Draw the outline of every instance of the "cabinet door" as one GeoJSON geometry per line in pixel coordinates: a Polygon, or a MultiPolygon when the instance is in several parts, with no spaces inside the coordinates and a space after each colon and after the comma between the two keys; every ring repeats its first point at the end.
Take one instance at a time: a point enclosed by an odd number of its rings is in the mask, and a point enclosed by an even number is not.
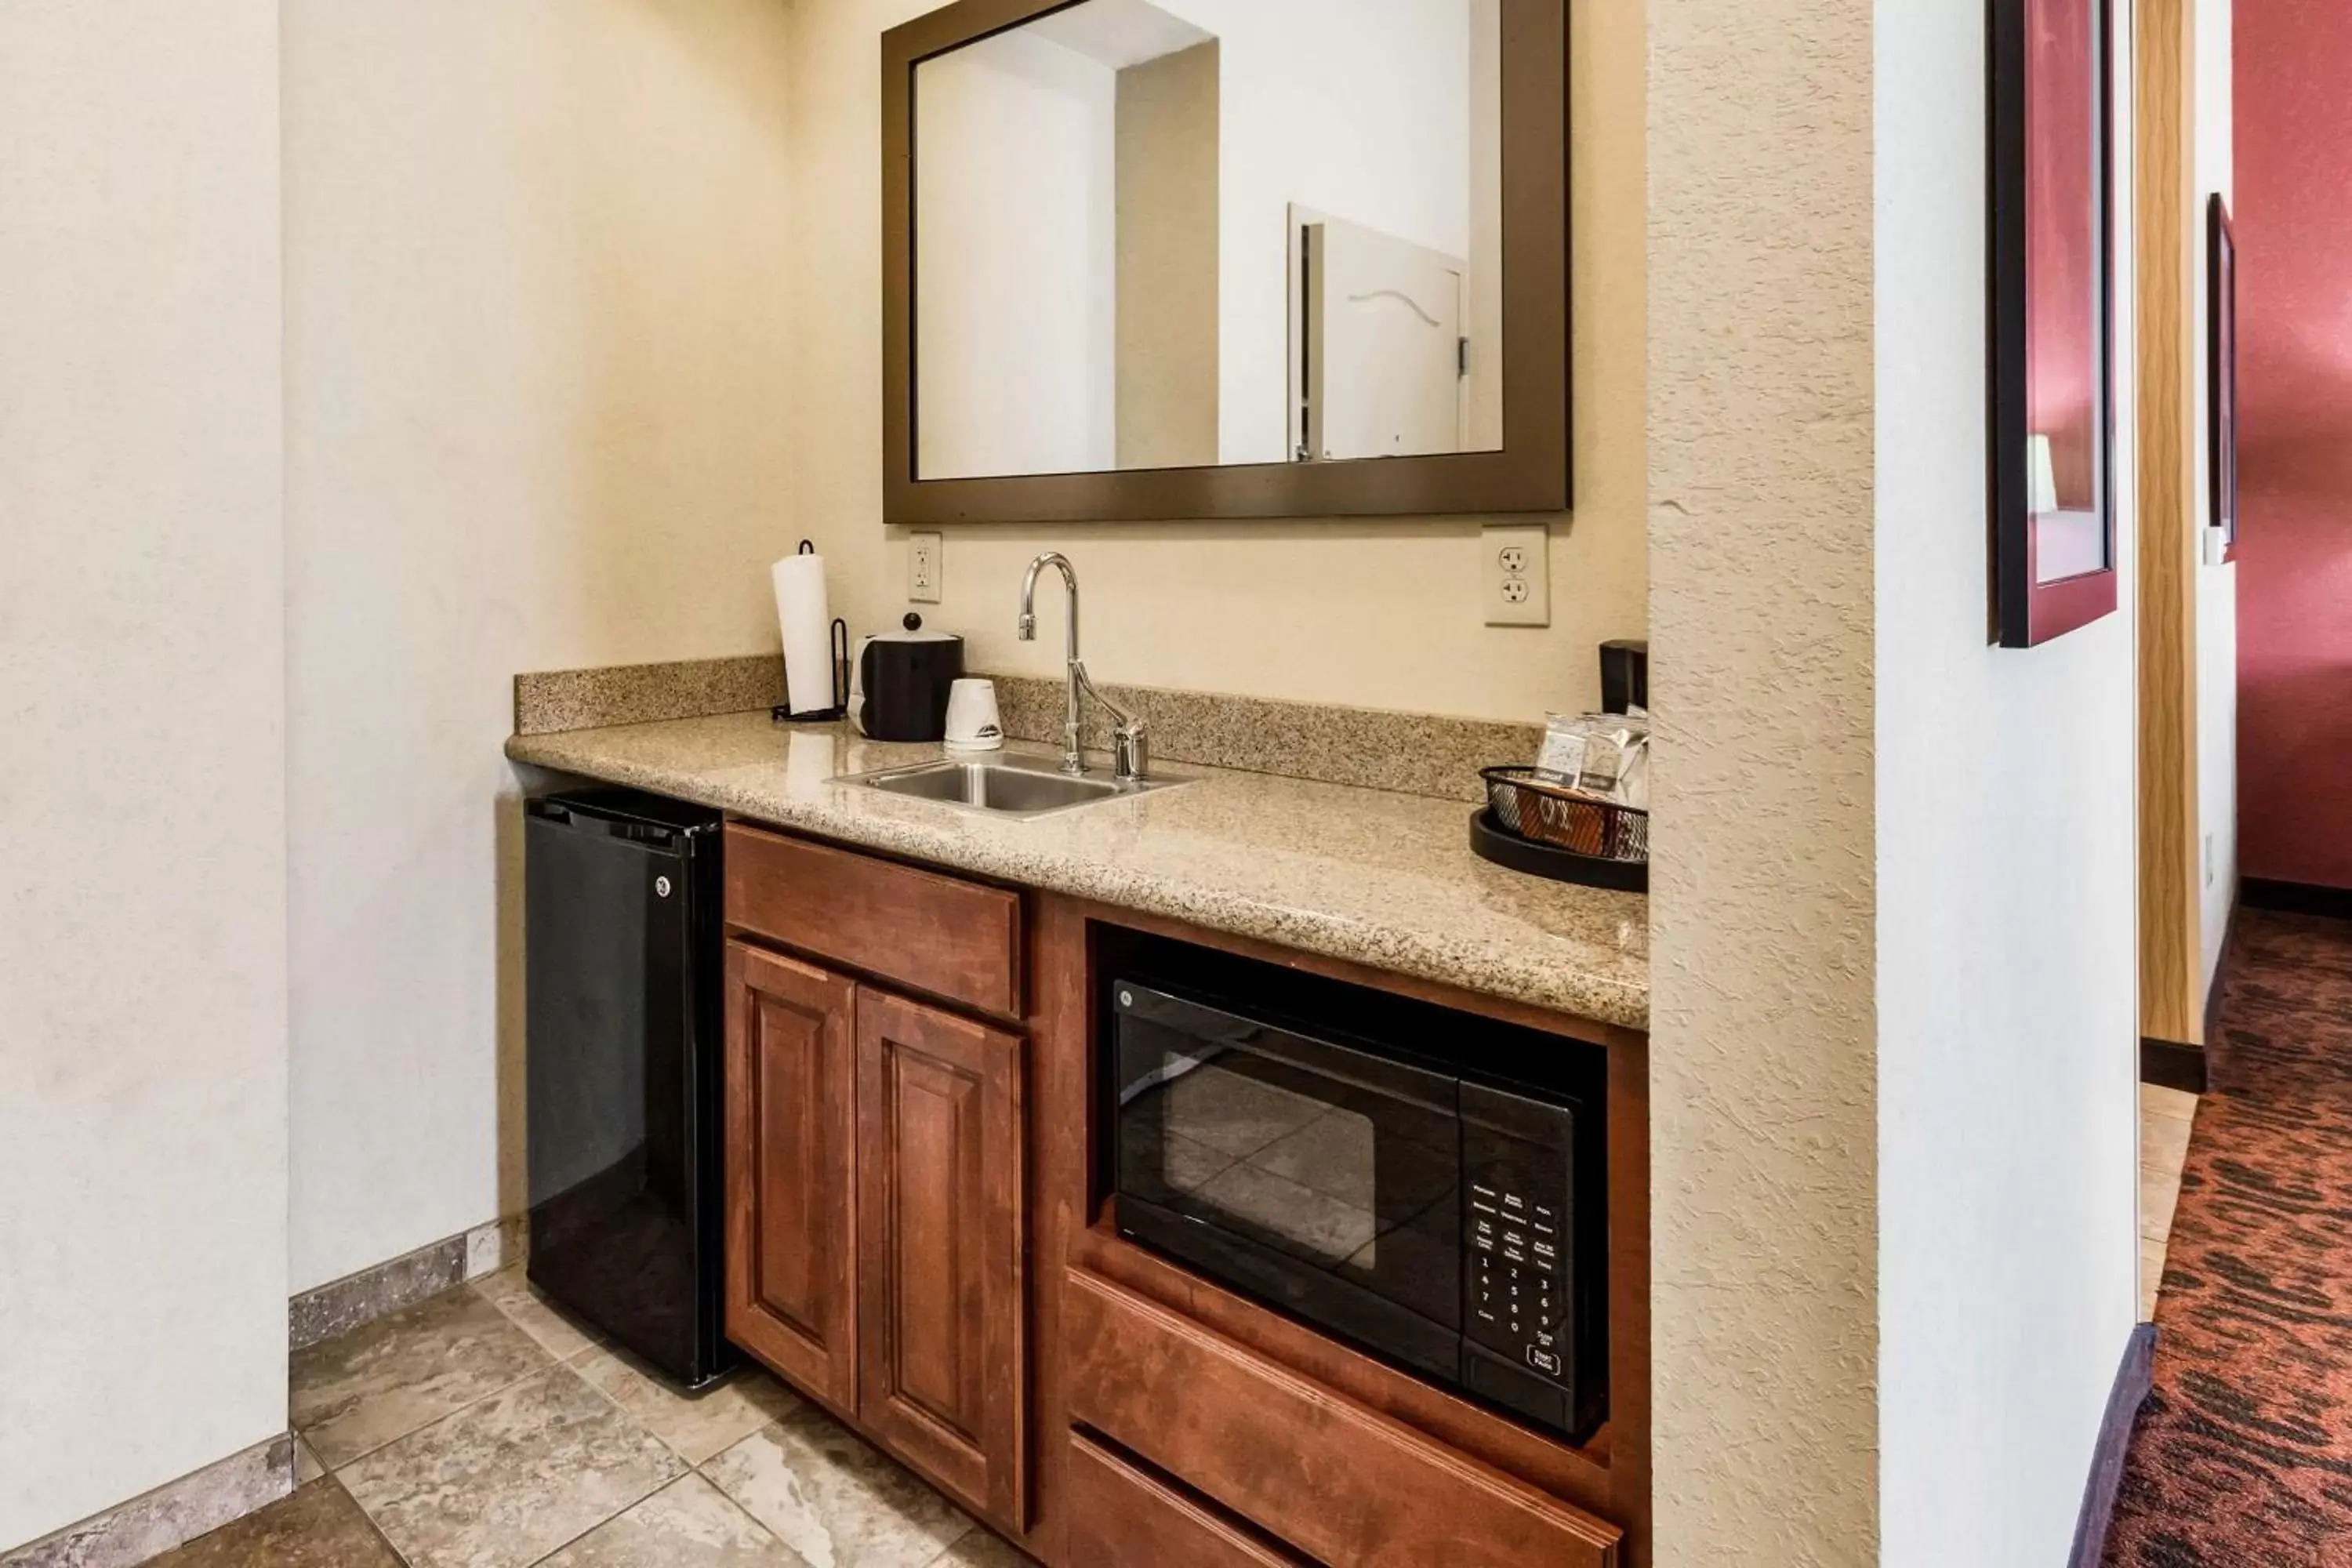
{"type": "Polygon", "coordinates": [[[1024,1321],[1021,1040],[1017,1037],[863,987],[857,1004],[860,1205],[861,1420],[872,1435],[980,1512],[1015,1532],[1026,1527],[1024,1469],[1024,1321]]]}
{"type": "Polygon", "coordinates": [[[855,986],[849,980],[734,942],[728,955],[729,1005],[726,1099],[727,1327],[730,1338],[811,1394],[845,1413],[855,1409],[857,1366],[854,1279],[856,1247],[855,986]]]}

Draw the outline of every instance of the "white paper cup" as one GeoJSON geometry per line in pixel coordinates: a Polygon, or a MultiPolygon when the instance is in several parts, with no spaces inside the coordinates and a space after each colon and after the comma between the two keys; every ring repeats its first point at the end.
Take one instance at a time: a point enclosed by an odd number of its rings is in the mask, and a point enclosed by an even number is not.
{"type": "Polygon", "coordinates": [[[985,679],[964,679],[956,680],[951,687],[946,721],[945,743],[949,750],[962,752],[991,752],[1002,749],[1004,739],[994,683],[985,679]]]}

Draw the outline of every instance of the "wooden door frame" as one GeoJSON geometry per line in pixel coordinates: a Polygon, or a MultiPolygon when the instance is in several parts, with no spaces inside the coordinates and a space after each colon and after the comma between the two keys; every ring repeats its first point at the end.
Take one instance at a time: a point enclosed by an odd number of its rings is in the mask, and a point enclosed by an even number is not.
{"type": "Polygon", "coordinates": [[[2137,592],[2139,961],[2142,1037],[2186,1045],[2203,1045],[2202,864],[2198,766],[2198,582],[2196,238],[2201,214],[2195,187],[2195,0],[2137,0],[2134,26],[2137,416],[2137,592]]]}

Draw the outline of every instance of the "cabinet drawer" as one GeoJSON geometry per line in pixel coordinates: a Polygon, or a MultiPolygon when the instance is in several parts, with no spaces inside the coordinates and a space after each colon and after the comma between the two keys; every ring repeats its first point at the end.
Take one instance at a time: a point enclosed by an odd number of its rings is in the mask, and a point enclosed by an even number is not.
{"type": "Polygon", "coordinates": [[[1376,1568],[1613,1568],[1622,1531],[1336,1394],[1153,1303],[1087,1273],[1072,1269],[1065,1294],[1069,1414],[1264,1530],[1324,1562],[1376,1568]]]}
{"type": "Polygon", "coordinates": [[[1018,894],[756,828],[730,825],[726,847],[726,919],[734,927],[843,965],[999,1016],[1018,1018],[1022,1010],[1021,900],[1018,894]]]}
{"type": "Polygon", "coordinates": [[[1075,1564],[1118,1564],[1121,1568],[1305,1568],[1305,1560],[1258,1542],[1082,1436],[1070,1436],[1066,1479],[1069,1528],[1066,1561],[1075,1564]]]}

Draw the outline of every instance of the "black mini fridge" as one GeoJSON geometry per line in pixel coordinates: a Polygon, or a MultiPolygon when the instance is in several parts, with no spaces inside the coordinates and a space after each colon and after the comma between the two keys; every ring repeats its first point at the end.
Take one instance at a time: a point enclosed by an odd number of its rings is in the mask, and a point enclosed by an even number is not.
{"type": "Polygon", "coordinates": [[[733,1363],[723,1329],[721,820],[716,813],[635,792],[597,789],[552,795],[526,804],[527,1150],[530,1214],[528,1278],[556,1301],[677,1382],[693,1388],[711,1383],[733,1363]]]}

